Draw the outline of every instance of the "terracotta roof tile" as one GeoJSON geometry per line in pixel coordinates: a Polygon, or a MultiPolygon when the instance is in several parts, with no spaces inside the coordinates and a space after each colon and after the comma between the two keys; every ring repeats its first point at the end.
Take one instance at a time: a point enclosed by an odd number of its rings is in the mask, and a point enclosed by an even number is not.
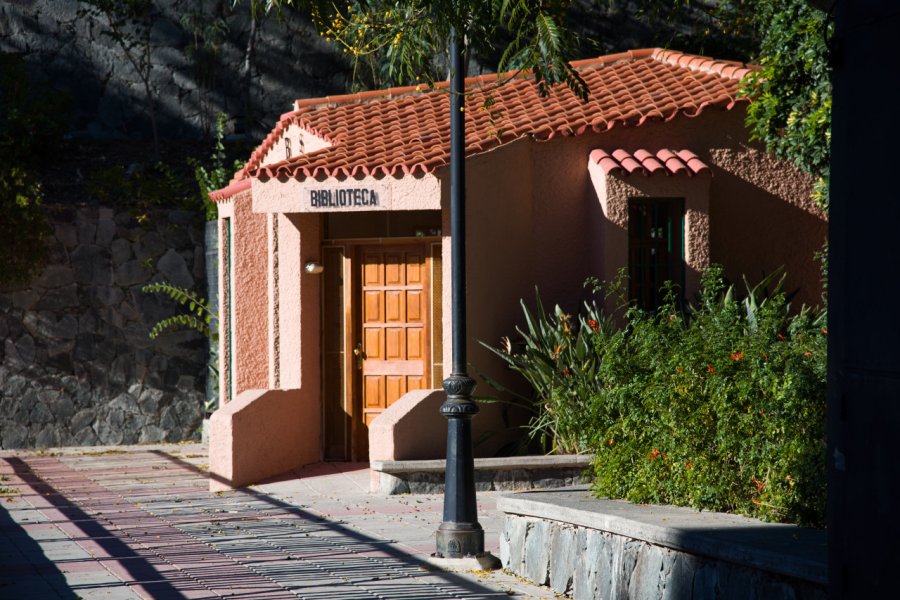
{"type": "MultiPolygon", "coordinates": [[[[573,62],[589,88],[589,101],[581,102],[569,89],[554,88],[546,99],[539,96],[531,78],[509,76],[503,85],[496,85],[503,76],[491,75],[467,79],[466,153],[475,154],[527,135],[539,140],[604,131],[620,125],[638,126],[648,121],[667,121],[679,115],[694,116],[711,107],[730,109],[739,101],[739,80],[752,69],[735,63],[660,49],[645,49],[573,62]]],[[[449,104],[444,81],[431,90],[419,91],[414,86],[296,101],[295,110],[284,115],[233,181],[252,177],[341,178],[364,175],[382,176],[432,172],[449,161],[449,104]],[[292,123],[332,145],[264,167],[260,162],[292,123]]],[[[667,157],[672,166],[676,160],[698,173],[689,160],[667,157]]],[[[672,172],[672,167],[657,153],[656,159],[672,172]]],[[[646,170],[648,166],[635,156],[625,162],[636,161],[646,170]]]]}
{"type": "Polygon", "coordinates": [[[599,166],[607,174],[617,173],[623,175],[641,174],[647,176],[656,174],[693,176],[702,174],[711,175],[711,169],[695,154],[688,150],[675,151],[667,149],[658,150],[655,154],[645,149],[640,149],[630,152],[623,149],[617,149],[609,153],[601,149],[594,149],[590,155],[590,160],[599,166]]]}

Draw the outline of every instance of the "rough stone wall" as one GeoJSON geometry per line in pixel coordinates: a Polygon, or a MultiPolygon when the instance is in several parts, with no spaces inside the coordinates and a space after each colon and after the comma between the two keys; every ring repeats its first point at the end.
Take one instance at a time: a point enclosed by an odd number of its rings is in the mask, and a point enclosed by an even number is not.
{"type": "Polygon", "coordinates": [[[515,574],[578,600],[609,599],[666,600],[826,600],[824,586],[722,561],[690,554],[603,531],[550,520],[507,514],[500,540],[501,563],[515,574]]]}
{"type": "Polygon", "coordinates": [[[148,331],[158,320],[176,313],[176,304],[162,295],[143,293],[140,288],[148,282],[167,281],[205,294],[203,224],[196,213],[177,210],[151,212],[148,220],[139,225],[129,212],[94,206],[49,206],[53,233],[50,262],[30,284],[0,291],[0,448],[143,443],[196,439],[202,418],[207,370],[207,341],[200,333],[177,330],[150,341],[148,331]]]}
{"type": "MultiPolygon", "coordinates": [[[[260,15],[249,61],[247,51],[251,31],[250,0],[152,0],[153,6],[150,84],[158,101],[161,134],[167,138],[193,137],[206,131],[219,111],[232,116],[236,129],[248,134],[253,142],[269,131],[279,114],[290,111],[292,100],[347,92],[353,68],[337,48],[322,39],[303,16],[286,6],[280,17],[260,15]],[[198,60],[197,44],[212,43],[216,51],[198,60]]],[[[109,34],[105,20],[79,15],[85,4],[77,0],[5,0],[0,3],[0,52],[22,53],[35,71],[73,96],[73,136],[130,138],[148,131],[143,108],[144,88],[134,69],[109,34]]],[[[748,40],[709,34],[704,6],[682,7],[676,12],[661,9],[657,15],[634,18],[642,3],[638,0],[618,0],[601,7],[590,0],[576,0],[568,23],[579,38],[588,40],[576,58],[656,45],[672,45],[686,52],[699,52],[725,59],[742,59],[753,51],[748,40]]],[[[476,75],[497,63],[498,55],[472,57],[469,75],[476,75]]],[[[664,0],[664,4],[683,4],[673,0],[664,0]]]]}
{"type": "MultiPolygon", "coordinates": [[[[279,115],[290,110],[293,99],[345,92],[350,67],[337,50],[318,36],[307,20],[288,7],[281,16],[259,14],[249,59],[247,51],[251,32],[250,1],[235,3],[230,0],[153,0],[149,78],[158,113],[160,135],[167,139],[192,138],[209,132],[217,113],[223,112],[233,119],[232,126],[255,140],[268,131],[279,115]]],[[[110,36],[107,21],[82,14],[85,4],[75,0],[16,0],[0,3],[0,51],[22,54],[34,75],[45,79],[72,97],[71,135],[76,138],[149,139],[144,84],[120,47],[110,36]]]]}

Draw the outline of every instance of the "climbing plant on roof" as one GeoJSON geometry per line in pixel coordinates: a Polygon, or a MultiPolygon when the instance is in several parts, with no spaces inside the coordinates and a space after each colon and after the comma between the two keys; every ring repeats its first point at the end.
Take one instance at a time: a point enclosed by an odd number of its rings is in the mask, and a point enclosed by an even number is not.
{"type": "Polygon", "coordinates": [[[338,44],[351,58],[358,69],[369,69],[377,80],[389,85],[416,84],[426,85],[447,78],[447,64],[441,57],[445,54],[451,28],[464,33],[468,49],[486,53],[501,52],[497,72],[531,70],[541,94],[547,94],[554,84],[564,84],[580,97],[587,97],[586,85],[569,62],[577,41],[565,25],[566,10],[574,3],[570,0],[355,0],[345,3],[335,3],[325,0],[251,0],[253,5],[269,10],[292,6],[310,15],[318,32],[326,41],[338,44]]]}
{"type": "MultiPolygon", "coordinates": [[[[754,100],[749,106],[746,123],[752,138],[763,143],[770,152],[779,158],[787,160],[812,177],[816,184],[814,196],[822,208],[827,207],[827,186],[830,158],[831,99],[830,41],[833,31],[833,24],[829,13],[821,7],[834,6],[834,2],[822,0],[723,0],[708,3],[704,26],[708,35],[751,40],[754,46],[747,58],[761,67],[745,79],[742,93],[754,100]]],[[[646,8],[657,10],[665,6],[674,8],[669,18],[677,18],[692,4],[687,0],[643,0],[641,4],[646,8]]],[[[722,56],[718,58],[745,58],[722,56]]]]}
{"type": "Polygon", "coordinates": [[[827,206],[827,186],[830,158],[831,94],[829,51],[828,43],[833,30],[832,24],[826,13],[810,6],[805,0],[755,0],[751,21],[762,33],[759,54],[761,69],[746,81],[745,93],[755,98],[748,109],[747,123],[753,138],[762,141],[776,156],[789,160],[816,179],[816,198],[822,206],[827,206]]]}

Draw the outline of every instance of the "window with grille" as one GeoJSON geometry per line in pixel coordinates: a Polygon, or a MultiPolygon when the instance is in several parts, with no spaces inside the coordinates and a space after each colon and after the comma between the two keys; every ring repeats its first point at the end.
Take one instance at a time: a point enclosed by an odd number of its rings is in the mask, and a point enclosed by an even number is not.
{"type": "Polygon", "coordinates": [[[662,288],[665,281],[673,281],[680,295],[684,282],[684,200],[680,198],[631,198],[629,202],[628,237],[629,241],[629,297],[642,308],[653,309],[660,305],[663,299],[662,288]]]}

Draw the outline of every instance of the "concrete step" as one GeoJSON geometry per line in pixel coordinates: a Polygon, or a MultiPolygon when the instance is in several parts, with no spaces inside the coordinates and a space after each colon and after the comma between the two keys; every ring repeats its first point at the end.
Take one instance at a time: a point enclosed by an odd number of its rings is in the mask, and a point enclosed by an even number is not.
{"type": "MultiPolygon", "coordinates": [[[[546,456],[523,456],[480,458],[474,459],[476,491],[510,491],[562,487],[586,483],[585,472],[593,460],[593,455],[550,455],[546,456]]],[[[387,494],[435,494],[443,492],[444,476],[447,461],[441,459],[427,460],[373,460],[370,464],[372,476],[371,492],[387,494]]]]}

